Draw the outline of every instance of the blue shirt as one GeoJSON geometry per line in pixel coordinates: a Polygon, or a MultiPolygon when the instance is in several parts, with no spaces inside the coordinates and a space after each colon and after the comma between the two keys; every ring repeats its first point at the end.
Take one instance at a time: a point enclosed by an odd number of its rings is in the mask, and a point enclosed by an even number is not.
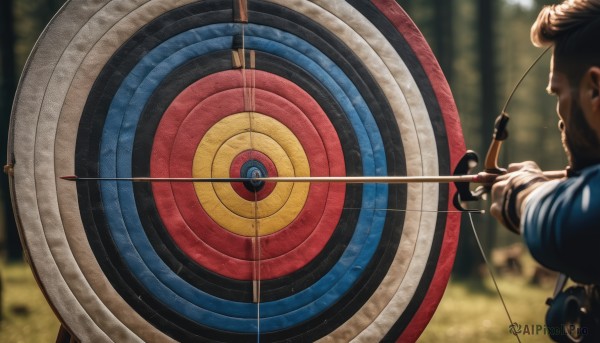
{"type": "Polygon", "coordinates": [[[577,176],[561,181],[551,181],[532,192],[527,201],[521,223],[522,232],[526,243],[533,257],[540,263],[550,269],[566,274],[576,282],[600,284],[600,164],[585,169],[577,176]]]}

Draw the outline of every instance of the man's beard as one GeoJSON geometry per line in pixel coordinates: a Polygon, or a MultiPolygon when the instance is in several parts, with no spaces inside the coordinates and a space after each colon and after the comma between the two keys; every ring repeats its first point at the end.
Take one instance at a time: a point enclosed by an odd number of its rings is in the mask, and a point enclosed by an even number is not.
{"type": "Polygon", "coordinates": [[[562,130],[562,141],[568,158],[573,171],[578,171],[592,165],[600,163],[600,142],[597,135],[590,127],[584,117],[584,113],[578,103],[573,102],[573,107],[570,115],[562,130]]]}

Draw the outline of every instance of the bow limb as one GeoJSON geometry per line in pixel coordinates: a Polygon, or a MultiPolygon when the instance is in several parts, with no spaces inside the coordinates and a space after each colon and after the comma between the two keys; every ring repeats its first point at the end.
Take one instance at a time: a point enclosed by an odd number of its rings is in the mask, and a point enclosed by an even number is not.
{"type": "Polygon", "coordinates": [[[525,78],[533,68],[550,49],[551,48],[546,48],[532,63],[523,74],[509,95],[504,105],[500,114],[496,119],[493,134],[492,141],[488,150],[484,164],[485,172],[493,174],[502,174],[507,171],[503,168],[498,167],[498,159],[503,141],[508,138],[508,134],[507,125],[510,118],[507,112],[507,108],[513,97],[517,89],[518,89],[525,78]]]}
{"type": "Polygon", "coordinates": [[[498,167],[498,159],[502,145],[503,141],[508,138],[508,134],[507,125],[510,118],[504,110],[497,118],[495,122],[495,126],[491,144],[488,150],[485,160],[484,165],[484,169],[486,173],[493,174],[497,175],[506,173],[506,169],[498,167]]]}

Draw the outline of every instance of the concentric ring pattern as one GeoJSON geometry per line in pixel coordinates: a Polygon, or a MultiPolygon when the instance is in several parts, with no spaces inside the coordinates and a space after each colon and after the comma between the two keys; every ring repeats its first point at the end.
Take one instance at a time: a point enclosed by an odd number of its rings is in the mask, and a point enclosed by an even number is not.
{"type": "Polygon", "coordinates": [[[452,190],[448,185],[422,184],[259,183],[134,182],[109,180],[69,182],[58,178],[65,175],[107,178],[230,178],[261,176],[331,176],[448,175],[464,149],[458,117],[444,77],[421,35],[396,2],[389,0],[309,1],[247,0],[248,23],[234,20],[241,0],[167,1],[96,0],[68,2],[46,29],[28,62],[13,113],[9,155],[16,169],[12,186],[21,233],[40,283],[64,325],[81,341],[256,341],[361,341],[416,340],[431,317],[447,283],[456,247],[460,215],[448,212],[452,190]]]}

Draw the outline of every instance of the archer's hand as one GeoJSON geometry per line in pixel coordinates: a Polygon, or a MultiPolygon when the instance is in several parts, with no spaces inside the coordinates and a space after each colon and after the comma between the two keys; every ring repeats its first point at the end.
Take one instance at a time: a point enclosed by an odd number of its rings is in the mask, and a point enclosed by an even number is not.
{"type": "Polygon", "coordinates": [[[548,180],[536,163],[531,161],[527,161],[520,163],[514,163],[509,165],[507,174],[502,175],[498,177],[492,187],[491,192],[492,202],[490,210],[491,215],[497,219],[505,226],[515,233],[520,233],[520,220],[525,200],[532,191],[548,180]]]}

